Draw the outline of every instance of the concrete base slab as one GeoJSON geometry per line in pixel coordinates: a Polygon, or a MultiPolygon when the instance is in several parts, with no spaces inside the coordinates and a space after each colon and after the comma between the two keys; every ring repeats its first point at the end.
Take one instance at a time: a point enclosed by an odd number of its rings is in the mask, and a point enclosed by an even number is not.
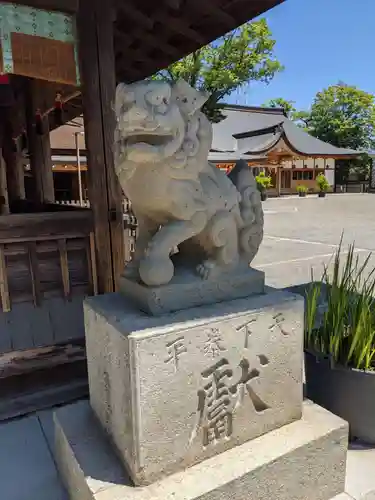
{"type": "Polygon", "coordinates": [[[362,496],[361,500],[375,500],[375,491],[371,492],[367,494],[363,497],[362,496]]]}
{"type": "Polygon", "coordinates": [[[224,499],[237,500],[247,499],[256,500],[328,500],[344,491],[348,426],[344,421],[309,402],[304,403],[303,418],[249,442],[220,454],[188,469],[158,481],[149,486],[135,487],[131,485],[95,419],[88,403],[83,401],[57,410],[54,417],[56,433],[56,460],[62,477],[72,500],[194,500],[220,500],[224,499]]]}
{"type": "Polygon", "coordinates": [[[374,478],[375,470],[375,447],[372,445],[368,445],[358,442],[350,443],[347,465],[348,463],[347,471],[345,491],[352,497],[357,500],[375,500],[375,482],[374,478]],[[365,496],[373,494],[373,498],[369,497],[369,499],[365,496]]]}

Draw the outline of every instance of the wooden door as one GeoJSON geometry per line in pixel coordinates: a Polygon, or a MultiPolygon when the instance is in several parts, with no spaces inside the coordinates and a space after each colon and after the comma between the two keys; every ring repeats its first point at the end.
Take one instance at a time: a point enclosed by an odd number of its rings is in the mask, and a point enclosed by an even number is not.
{"type": "Polygon", "coordinates": [[[289,170],[282,170],[281,173],[281,188],[284,189],[291,189],[291,171],[289,170]]]}

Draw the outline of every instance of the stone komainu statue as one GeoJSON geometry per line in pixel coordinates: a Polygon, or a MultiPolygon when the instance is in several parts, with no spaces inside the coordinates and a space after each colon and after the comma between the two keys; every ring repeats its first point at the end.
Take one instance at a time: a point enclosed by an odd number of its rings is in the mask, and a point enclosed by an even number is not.
{"type": "Polygon", "coordinates": [[[204,280],[215,274],[225,272],[241,264],[249,264],[256,254],[263,237],[263,215],[260,197],[252,172],[245,162],[239,161],[228,176],[207,160],[212,141],[212,125],[200,109],[208,96],[192,88],[183,79],[174,84],[155,81],[144,81],[129,85],[119,84],[116,93],[115,111],[117,120],[114,148],[116,171],[125,194],[130,200],[139,225],[139,234],[133,259],[125,270],[125,276],[137,279],[150,286],[164,285],[170,282],[177,270],[194,269],[204,280]]]}

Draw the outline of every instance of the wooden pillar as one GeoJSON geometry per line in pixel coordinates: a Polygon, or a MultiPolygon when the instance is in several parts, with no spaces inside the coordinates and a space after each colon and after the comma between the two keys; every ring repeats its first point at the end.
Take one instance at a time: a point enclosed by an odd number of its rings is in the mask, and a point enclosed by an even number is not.
{"type": "MultiPolygon", "coordinates": [[[[4,152],[3,150],[3,154],[6,164],[6,174],[8,189],[8,193],[10,202],[21,199],[25,199],[25,191],[24,170],[22,158],[22,153],[21,155],[19,144],[15,144],[17,150],[4,152]]],[[[3,147],[6,147],[5,143],[3,147]]]]}
{"type": "Polygon", "coordinates": [[[0,214],[5,215],[9,214],[9,201],[7,181],[6,170],[6,165],[1,149],[0,152],[0,214]]]}
{"type": "Polygon", "coordinates": [[[280,197],[281,195],[281,174],[282,168],[279,164],[276,168],[276,188],[277,196],[280,197]]]}
{"type": "Polygon", "coordinates": [[[124,238],[121,190],[115,173],[112,148],[114,137],[115,118],[112,106],[115,95],[115,67],[113,41],[113,22],[110,1],[96,0],[80,0],[77,21],[82,82],[85,134],[88,165],[88,189],[90,204],[94,218],[99,293],[110,292],[117,289],[119,278],[124,266],[124,238]]]}
{"type": "Polygon", "coordinates": [[[43,135],[38,134],[35,125],[36,114],[40,103],[38,83],[34,80],[28,80],[25,84],[25,89],[26,93],[25,104],[26,125],[30,158],[30,166],[32,174],[35,180],[36,194],[37,201],[44,203],[53,203],[55,200],[53,176],[48,117],[43,117],[42,124],[43,135]]]}

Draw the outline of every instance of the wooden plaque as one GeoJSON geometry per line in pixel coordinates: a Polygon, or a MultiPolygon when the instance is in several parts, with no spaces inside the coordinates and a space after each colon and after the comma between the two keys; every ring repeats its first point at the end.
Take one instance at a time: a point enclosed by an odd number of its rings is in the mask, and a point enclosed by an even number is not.
{"type": "Polygon", "coordinates": [[[38,36],[12,32],[11,35],[11,42],[13,58],[13,71],[15,74],[61,83],[75,85],[77,84],[77,76],[74,44],[70,43],[38,36]]]}

